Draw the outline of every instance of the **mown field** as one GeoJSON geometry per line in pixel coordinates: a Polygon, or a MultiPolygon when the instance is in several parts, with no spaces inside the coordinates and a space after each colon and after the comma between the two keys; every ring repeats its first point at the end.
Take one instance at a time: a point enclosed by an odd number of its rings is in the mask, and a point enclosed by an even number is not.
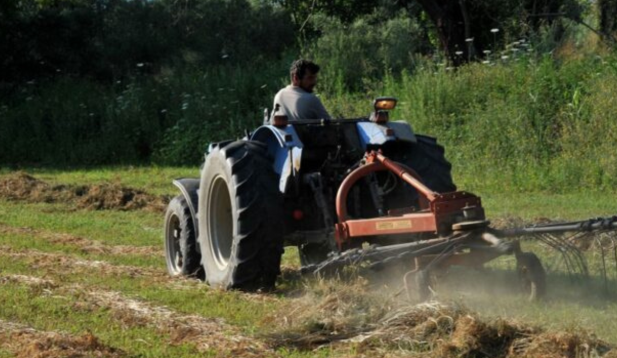
{"type": "MultiPolygon", "coordinates": [[[[0,169],[0,357],[192,357],[197,355],[219,357],[493,356],[567,357],[617,354],[609,349],[617,342],[617,265],[609,256],[608,292],[598,274],[599,250],[592,248],[586,252],[593,275],[585,283],[567,278],[554,253],[534,242],[524,242],[524,247],[538,252],[549,267],[549,295],[545,302],[529,303],[516,293],[512,258],[501,259],[480,272],[454,271],[439,285],[438,300],[424,304],[407,301],[401,290],[402,279],[394,272],[378,274],[359,272],[346,281],[301,277],[295,248],[286,248],[283,271],[276,293],[256,294],[215,290],[196,280],[171,278],[166,273],[163,253],[162,220],[165,202],[176,193],[170,179],[197,175],[197,168],[151,167],[113,167],[93,170],[54,170],[34,169],[21,172],[0,169]]],[[[536,193],[522,195],[487,191],[475,186],[476,193],[483,196],[488,215],[499,225],[516,221],[533,222],[544,218],[569,219],[611,215],[617,212],[612,196],[599,192],[572,192],[559,195],[536,193]]]]}

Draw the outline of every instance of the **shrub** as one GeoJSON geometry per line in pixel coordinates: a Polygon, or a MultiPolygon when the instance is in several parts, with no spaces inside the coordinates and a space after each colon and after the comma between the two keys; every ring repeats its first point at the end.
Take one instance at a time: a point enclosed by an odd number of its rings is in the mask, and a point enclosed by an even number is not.
{"type": "Polygon", "coordinates": [[[385,73],[399,73],[403,69],[413,69],[417,64],[416,54],[427,48],[426,36],[416,21],[402,12],[393,18],[386,19],[377,13],[359,18],[349,25],[344,24],[338,19],[321,14],[315,15],[312,21],[313,25],[321,34],[314,44],[307,49],[306,56],[310,57],[323,66],[323,80],[321,86],[323,91],[332,93],[363,90],[371,85],[362,86],[366,79],[377,80],[385,73]]]}

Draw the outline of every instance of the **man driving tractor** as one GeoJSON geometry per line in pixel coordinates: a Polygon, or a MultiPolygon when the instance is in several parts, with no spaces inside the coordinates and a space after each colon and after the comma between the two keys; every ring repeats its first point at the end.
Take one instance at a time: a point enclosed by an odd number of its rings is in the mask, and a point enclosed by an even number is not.
{"type": "Polygon", "coordinates": [[[316,64],[308,60],[300,59],[293,62],[290,69],[291,84],[280,90],[276,95],[274,99],[273,113],[278,115],[282,114],[287,116],[290,121],[305,119],[330,119],[330,116],[318,97],[312,92],[317,82],[317,78],[320,67],[316,64]]]}

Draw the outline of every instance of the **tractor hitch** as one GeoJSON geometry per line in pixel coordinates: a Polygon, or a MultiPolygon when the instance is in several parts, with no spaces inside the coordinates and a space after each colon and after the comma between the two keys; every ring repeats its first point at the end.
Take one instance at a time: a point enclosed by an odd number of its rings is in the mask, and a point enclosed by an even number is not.
{"type": "Polygon", "coordinates": [[[470,193],[462,191],[447,193],[439,193],[435,192],[422,183],[422,180],[414,170],[402,164],[394,162],[378,152],[372,151],[366,154],[364,164],[352,171],[343,181],[337,193],[336,200],[336,210],[338,222],[335,226],[335,238],[339,249],[353,238],[380,235],[431,233],[445,236],[450,234],[454,231],[464,231],[488,226],[489,222],[485,220],[480,197],[470,193]],[[347,210],[347,197],[354,184],[362,178],[379,171],[388,171],[392,172],[416,190],[421,197],[419,210],[411,209],[390,211],[387,216],[367,219],[350,219],[347,210]]]}

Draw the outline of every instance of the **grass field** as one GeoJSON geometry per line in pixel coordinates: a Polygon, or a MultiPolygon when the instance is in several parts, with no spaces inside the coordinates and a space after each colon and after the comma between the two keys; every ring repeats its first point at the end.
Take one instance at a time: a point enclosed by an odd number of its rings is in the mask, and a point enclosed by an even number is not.
{"type": "MultiPolygon", "coordinates": [[[[362,275],[348,282],[308,279],[299,277],[297,251],[293,248],[286,248],[282,277],[277,292],[270,294],[253,294],[213,290],[197,280],[170,278],[166,272],[163,253],[162,212],[151,208],[132,210],[97,210],[81,207],[71,200],[16,200],[5,197],[0,200],[0,357],[62,357],[66,356],[145,357],[241,356],[258,357],[436,356],[482,356],[487,354],[483,341],[470,339],[479,335],[480,327],[505,337],[512,332],[512,342],[537,334],[538,348],[555,344],[554,356],[562,356],[564,349],[580,357],[594,350],[604,354],[612,344],[617,344],[617,287],[615,280],[615,267],[611,266],[608,294],[603,289],[604,283],[593,269],[591,280],[584,283],[571,282],[556,265],[549,273],[550,290],[546,302],[530,303],[512,291],[514,259],[506,257],[489,266],[484,272],[456,271],[445,278],[438,297],[442,303],[434,303],[425,321],[436,322],[432,338],[400,340],[414,332],[416,338],[421,324],[381,324],[405,306],[418,317],[418,311],[396,294],[402,282],[383,275],[362,275]],[[454,323],[441,333],[442,317],[450,317],[454,323]],[[460,338],[461,327],[467,327],[473,334],[460,338]],[[359,339],[358,331],[373,337],[367,340],[359,339]],[[468,316],[486,323],[471,325],[468,316]],[[579,343],[563,348],[562,340],[579,343]],[[400,329],[394,338],[393,325],[400,329]],[[596,337],[608,343],[598,343],[596,337]]],[[[483,197],[488,216],[498,221],[516,218],[531,221],[542,218],[569,219],[617,214],[617,205],[607,193],[577,193],[554,195],[543,193],[524,195],[482,192],[482,187],[473,189],[483,197]]],[[[172,178],[198,175],[197,168],[141,167],[121,167],[90,170],[26,170],[36,178],[52,185],[98,185],[104,183],[139,189],[154,196],[172,197],[177,192],[170,182],[172,178]]],[[[531,241],[524,246],[538,252],[549,266],[556,254],[531,241]]],[[[598,261],[597,252],[589,251],[590,267],[596,268],[598,261]]],[[[0,182],[16,174],[8,170],[0,170],[0,182]]],[[[534,351],[526,350],[527,356],[534,356],[534,351]]]]}

